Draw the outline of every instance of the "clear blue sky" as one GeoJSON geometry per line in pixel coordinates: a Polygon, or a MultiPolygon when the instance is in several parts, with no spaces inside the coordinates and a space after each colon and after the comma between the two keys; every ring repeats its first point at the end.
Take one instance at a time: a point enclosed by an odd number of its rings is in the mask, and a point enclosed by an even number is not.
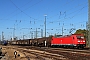
{"type": "MultiPolygon", "coordinates": [[[[44,30],[44,25],[45,15],[44,17],[45,13],[47,15],[46,18],[47,33],[47,37],[50,34],[54,34],[52,35],[56,34],[54,33],[61,34],[62,30],[62,25],[63,27],[63,29],[67,29],[65,30],[64,31],[64,36],[65,34],[69,34],[69,32],[71,28],[75,28],[76,30],[79,29],[86,29],[86,23],[88,20],[88,0],[0,0],[0,35],[1,35],[3,30],[5,39],[9,39],[11,38],[13,34],[13,29],[15,24],[15,36],[19,38],[22,38],[23,35],[26,35],[25,39],[26,38],[31,38],[30,30],[31,31],[37,31],[34,29],[39,28],[41,28],[36,30],[41,31],[42,28],[44,32],[45,28],[44,30]],[[23,28],[27,28],[28,29],[23,29],[23,28]],[[29,29],[32,28],[31,30],[29,29]]],[[[40,37],[41,36],[40,32],[38,32],[38,36],[40,37]]],[[[75,31],[74,29],[73,34],[75,31]]],[[[43,32],[43,35],[44,37],[44,33],[43,32]]]]}

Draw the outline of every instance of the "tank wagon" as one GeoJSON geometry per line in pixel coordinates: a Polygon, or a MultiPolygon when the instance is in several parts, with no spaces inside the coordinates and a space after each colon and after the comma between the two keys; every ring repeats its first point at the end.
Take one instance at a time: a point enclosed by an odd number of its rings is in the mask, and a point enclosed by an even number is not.
{"type": "MultiPolygon", "coordinates": [[[[59,36],[54,36],[48,37],[44,38],[46,37],[41,38],[29,39],[21,40],[17,40],[16,43],[14,41],[15,44],[20,45],[26,45],[35,46],[46,47],[44,46],[49,47],[71,47],[75,48],[73,47],[80,48],[84,48],[86,45],[86,41],[84,37],[84,35],[80,34],[71,34],[73,35],[59,36]]],[[[13,42],[12,41],[12,43],[13,43],[13,42]]]]}

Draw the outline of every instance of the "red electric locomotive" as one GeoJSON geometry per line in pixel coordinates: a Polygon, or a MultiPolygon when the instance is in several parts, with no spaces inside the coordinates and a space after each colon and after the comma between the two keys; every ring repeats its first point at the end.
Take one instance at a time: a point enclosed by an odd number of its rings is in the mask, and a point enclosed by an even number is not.
{"type": "Polygon", "coordinates": [[[74,34],[70,35],[62,36],[59,37],[55,36],[57,37],[52,37],[51,46],[53,47],[57,46],[56,47],[58,46],[59,47],[71,47],[75,48],[73,47],[80,48],[84,48],[86,45],[86,41],[84,37],[84,35],[80,34],[74,34]]]}

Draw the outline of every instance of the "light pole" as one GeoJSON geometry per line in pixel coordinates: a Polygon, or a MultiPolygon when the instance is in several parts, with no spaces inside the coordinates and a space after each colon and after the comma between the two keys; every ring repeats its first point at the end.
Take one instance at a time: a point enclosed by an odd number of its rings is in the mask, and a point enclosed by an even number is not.
{"type": "Polygon", "coordinates": [[[63,25],[62,28],[62,37],[64,32],[63,31],[63,25]]]}
{"type": "Polygon", "coordinates": [[[46,16],[48,15],[44,15],[45,17],[45,47],[46,45],[46,16]]]}
{"type": "Polygon", "coordinates": [[[43,37],[43,29],[41,29],[41,37],[43,37]]]}
{"type": "Polygon", "coordinates": [[[2,30],[2,40],[3,42],[4,38],[3,32],[4,33],[2,30]]]}

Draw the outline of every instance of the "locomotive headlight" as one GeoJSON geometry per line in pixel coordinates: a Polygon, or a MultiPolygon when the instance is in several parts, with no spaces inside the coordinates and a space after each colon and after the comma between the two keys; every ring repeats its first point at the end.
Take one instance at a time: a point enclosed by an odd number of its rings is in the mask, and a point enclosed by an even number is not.
{"type": "Polygon", "coordinates": [[[78,42],[80,42],[79,40],[78,42]]]}
{"type": "Polygon", "coordinates": [[[80,37],[83,39],[84,39],[84,37],[80,37]]]}
{"type": "Polygon", "coordinates": [[[85,42],[84,40],[83,42],[85,42]]]}

